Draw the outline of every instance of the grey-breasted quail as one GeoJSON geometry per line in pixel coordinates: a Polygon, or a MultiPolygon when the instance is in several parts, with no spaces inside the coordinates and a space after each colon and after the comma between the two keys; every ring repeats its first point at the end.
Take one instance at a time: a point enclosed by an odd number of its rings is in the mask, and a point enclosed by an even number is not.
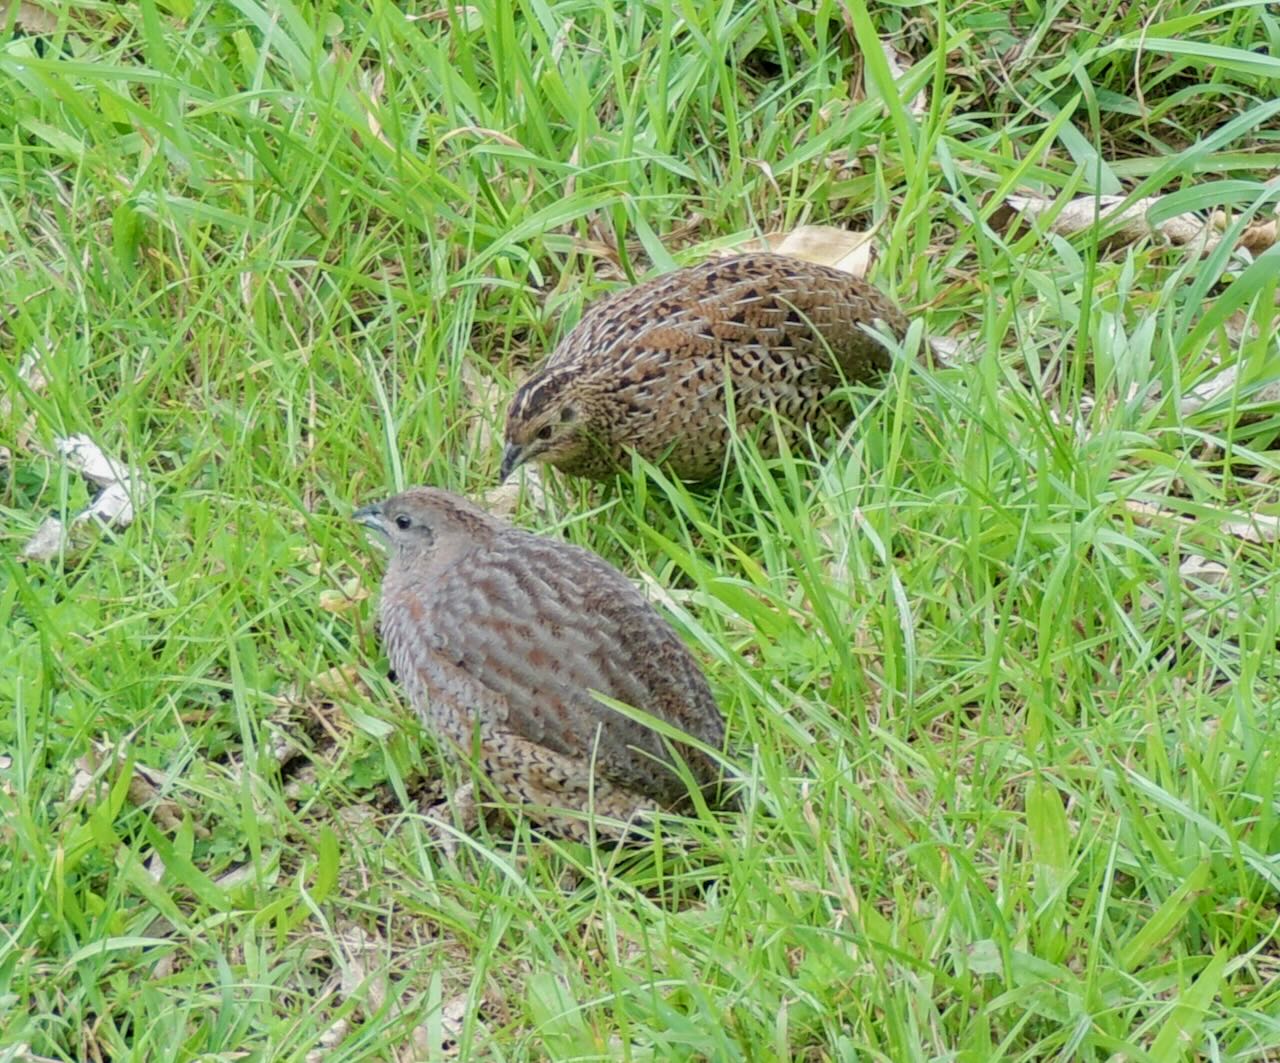
{"type": "MultiPolygon", "coordinates": [[[[842,383],[870,381],[890,365],[889,353],[863,326],[876,324],[901,337],[908,320],[889,298],[866,282],[835,269],[772,253],[750,253],[683,268],[617,293],[591,306],[542,366],[518,388],[507,410],[501,479],[525,462],[544,461],[569,474],[603,479],[628,462],[629,449],[689,480],[704,480],[721,472],[730,441],[726,385],[731,388],[738,433],[751,432],[775,410],[793,441],[823,414],[846,424],[853,414],[849,405],[826,401],[842,383]]],[[[773,444],[770,433],[760,434],[765,450],[773,444]]]]}
{"type": "MultiPolygon", "coordinates": [[[[593,690],[648,713],[715,749],[724,745],[724,721],[700,667],[676,633],[623,574],[587,549],[520,530],[446,490],[421,486],[355,512],[355,519],[386,536],[391,550],[380,602],[381,631],[392,665],[414,708],[447,748],[475,763],[505,798],[572,837],[583,839],[590,833],[581,816],[557,816],[549,810],[591,811],[623,822],[656,807],[681,805],[690,794],[672,764],[667,742],[653,730],[592,698],[593,690]]],[[[713,790],[721,777],[715,761],[689,745],[674,743],[697,785],[713,790]]]]}

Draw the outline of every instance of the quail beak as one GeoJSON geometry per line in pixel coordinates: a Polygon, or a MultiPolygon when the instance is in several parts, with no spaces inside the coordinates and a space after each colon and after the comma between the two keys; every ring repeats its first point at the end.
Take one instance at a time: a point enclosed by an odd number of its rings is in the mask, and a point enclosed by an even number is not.
{"type": "Polygon", "coordinates": [[[523,449],[516,443],[507,443],[504,449],[500,467],[499,483],[505,483],[511,475],[525,460],[523,449]]]}
{"type": "Polygon", "coordinates": [[[387,536],[387,529],[383,517],[382,509],[380,504],[372,504],[362,507],[354,512],[351,519],[383,536],[387,536]]]}

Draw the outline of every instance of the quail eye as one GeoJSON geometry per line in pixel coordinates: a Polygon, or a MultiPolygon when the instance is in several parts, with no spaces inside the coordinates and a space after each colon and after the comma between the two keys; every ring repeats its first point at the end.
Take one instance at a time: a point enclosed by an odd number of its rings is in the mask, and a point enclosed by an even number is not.
{"type": "Polygon", "coordinates": [[[395,523],[398,528],[402,530],[405,530],[411,527],[412,523],[411,518],[403,513],[395,517],[395,523]]]}
{"type": "Polygon", "coordinates": [[[536,434],[538,439],[544,441],[549,440],[553,433],[553,427],[549,424],[542,427],[536,434]]]}

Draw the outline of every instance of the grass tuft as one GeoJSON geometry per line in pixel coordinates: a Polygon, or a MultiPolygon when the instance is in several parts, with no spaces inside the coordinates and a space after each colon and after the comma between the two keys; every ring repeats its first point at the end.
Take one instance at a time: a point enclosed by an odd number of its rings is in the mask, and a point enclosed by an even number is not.
{"type": "Polygon", "coordinates": [[[1238,240],[1273,216],[1280,149],[1280,21],[1264,2],[910,6],[484,0],[457,8],[377,2],[140,0],[112,5],[10,4],[0,19],[0,433],[5,441],[0,616],[0,1057],[19,1059],[907,1059],[1266,1060],[1280,1053],[1277,601],[1277,450],[1276,247],[1240,252],[1238,240]],[[705,664],[729,723],[744,808],[664,822],[646,847],[596,849],[499,829],[466,839],[452,864],[432,844],[447,769],[387,681],[369,610],[382,563],[346,518],[353,506],[417,481],[477,494],[493,484],[505,397],[594,297],[717,248],[802,223],[876,230],[875,280],[919,319],[884,388],[850,393],[857,419],[841,437],[766,460],[744,440],[720,490],[692,489],[640,464],[613,489],[553,481],[544,512],[526,503],[516,519],[594,548],[645,585],[705,664]],[[55,439],[85,433],[147,484],[134,524],[45,565],[17,559],[44,517],[79,512],[89,493],[56,456],[55,439]],[[1223,209],[1223,240],[1210,252],[1052,227],[1073,199],[1162,196],[1148,220],[1223,209]],[[1030,189],[1053,203],[1034,223],[1005,225],[1005,196],[1030,189]],[[932,365],[927,337],[954,340],[964,357],[932,365]],[[1186,401],[1227,367],[1237,375],[1203,405],[1186,401]]]}

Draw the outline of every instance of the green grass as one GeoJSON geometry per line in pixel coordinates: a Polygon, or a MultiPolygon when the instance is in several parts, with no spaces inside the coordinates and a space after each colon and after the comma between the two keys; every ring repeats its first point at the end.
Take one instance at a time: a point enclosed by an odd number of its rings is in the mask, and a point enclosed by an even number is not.
{"type": "Polygon", "coordinates": [[[1231,513],[1280,516],[1278,410],[1255,395],[1278,380],[1276,255],[1210,254],[991,226],[1005,193],[1179,195],[1170,209],[1228,207],[1232,235],[1274,211],[1280,139],[1280,19],[1266,2],[921,5],[482,1],[449,19],[435,4],[147,1],[61,5],[46,33],[15,3],[0,18],[0,434],[12,452],[0,499],[0,1059],[355,1059],[1272,1060],[1280,1058],[1277,545],[1230,534],[1231,513]],[[612,489],[555,481],[546,514],[525,506],[516,519],[587,544],[650,586],[709,671],[747,784],[742,814],[670,825],[653,846],[615,852],[495,831],[442,862],[420,807],[442,791],[440,761],[387,682],[369,611],[382,563],[347,518],[353,506],[415,481],[481,494],[496,475],[502,405],[517,380],[621,274],[637,277],[799,222],[879,229],[876,281],[972,358],[926,369],[913,331],[886,388],[858,394],[859,419],[841,442],[767,463],[744,444],[723,492],[693,492],[645,468],[612,489]],[[87,432],[150,485],[134,525],[57,564],[19,564],[18,551],[45,515],[82,507],[86,489],[52,456],[55,437],[87,432]],[[1237,389],[1193,415],[1179,401],[1225,362],[1242,367],[1237,389]],[[875,37],[890,37],[913,64],[900,93],[889,80],[875,37]],[[24,355],[38,354],[48,383],[34,390],[16,376],[24,355]],[[1222,326],[1240,312],[1259,330],[1238,346],[1222,326]]]}

